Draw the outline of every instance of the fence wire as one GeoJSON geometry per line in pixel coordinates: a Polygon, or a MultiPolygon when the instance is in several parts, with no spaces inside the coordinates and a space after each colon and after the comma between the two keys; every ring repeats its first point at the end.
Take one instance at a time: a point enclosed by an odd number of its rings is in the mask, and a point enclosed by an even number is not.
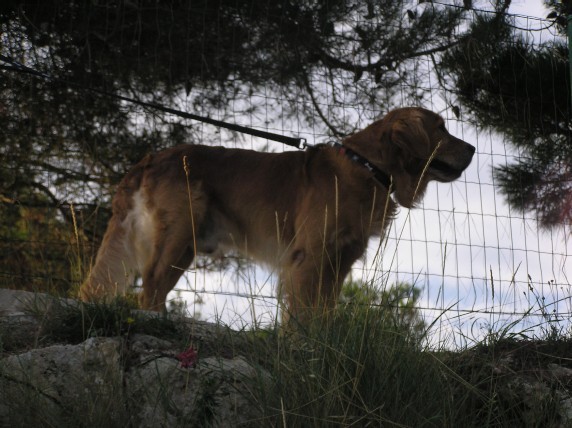
{"type": "MultiPolygon", "coordinates": [[[[552,325],[567,329],[572,312],[571,287],[567,272],[572,272],[570,224],[565,221],[550,230],[542,229],[535,213],[515,211],[507,203],[492,168],[512,164],[528,156],[501,136],[457,113],[454,94],[444,91],[434,68],[434,58],[427,55],[406,63],[416,79],[405,79],[380,99],[384,83],[362,78],[350,70],[332,77],[326,68],[315,68],[304,83],[305,91],[293,86],[279,91],[275,85],[212,87],[189,86],[170,99],[171,107],[200,114],[214,114],[218,118],[323,144],[336,136],[332,129],[362,128],[386,111],[386,105],[411,105],[413,88],[423,106],[444,115],[450,132],[478,148],[472,164],[460,180],[450,184],[431,184],[419,208],[409,211],[402,208],[384,240],[373,240],[365,257],[354,265],[352,280],[387,287],[404,282],[423,291],[417,305],[428,323],[434,323],[435,341],[468,342],[504,325],[528,335],[552,325]],[[361,86],[372,87],[379,96],[367,104],[359,101],[361,86]],[[224,104],[226,108],[207,110],[205,96],[212,106],[224,104]]],[[[69,290],[77,287],[96,251],[99,231],[109,218],[109,204],[113,186],[125,171],[121,166],[149,151],[171,146],[173,140],[165,141],[165,135],[182,141],[273,151],[288,150],[281,145],[164,114],[125,102],[117,103],[117,114],[129,121],[128,130],[136,140],[147,138],[145,146],[116,160],[108,157],[92,132],[85,141],[68,140],[63,151],[51,151],[59,135],[49,129],[72,110],[46,112],[39,101],[33,108],[23,107],[22,98],[33,98],[47,82],[21,83],[5,68],[0,111],[5,126],[1,133],[8,142],[20,137],[23,129],[29,136],[27,149],[18,142],[22,154],[29,154],[34,172],[17,165],[13,153],[1,152],[8,161],[2,172],[7,189],[0,194],[3,212],[0,230],[0,287],[69,290]],[[22,199],[7,190],[17,181],[31,188],[47,190],[42,197],[22,199]],[[110,164],[85,163],[85,152],[110,164]],[[18,123],[5,111],[12,108],[20,112],[18,123]],[[82,226],[80,234],[74,224],[74,215],[82,226]],[[74,185],[66,186],[67,179],[74,178],[74,185]]],[[[221,320],[235,326],[274,322],[277,316],[276,277],[272,271],[239,261],[232,261],[201,269],[190,269],[169,297],[185,301],[195,316],[221,320]]],[[[49,56],[49,49],[28,38],[16,21],[3,21],[1,51],[6,54],[21,53],[20,60],[31,65],[35,62],[25,55],[49,56]]],[[[535,47],[560,36],[553,30],[553,22],[521,15],[508,15],[512,28],[535,47]]],[[[102,121],[97,127],[103,139],[116,124],[102,121]]],[[[193,45],[187,56],[217,55],[193,45]]],[[[468,15],[462,26],[469,27],[476,15],[468,15]]],[[[369,25],[363,17],[357,17],[356,27],[369,25]]],[[[123,145],[123,134],[110,144],[123,145]]],[[[242,57],[231,61],[253,61],[258,59],[242,57]]],[[[124,43],[143,43],[143,40],[128,40],[124,43]]],[[[53,97],[66,93],[65,87],[53,97]]],[[[83,119],[78,113],[78,128],[83,119]]],[[[211,43],[203,49],[215,49],[211,43]]],[[[169,55],[181,55],[173,49],[169,55]]]]}

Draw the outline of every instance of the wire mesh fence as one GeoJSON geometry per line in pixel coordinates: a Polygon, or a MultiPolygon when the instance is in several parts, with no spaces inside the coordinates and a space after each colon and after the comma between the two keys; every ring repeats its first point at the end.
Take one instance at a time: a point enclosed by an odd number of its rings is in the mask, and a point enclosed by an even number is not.
{"type": "MultiPolygon", "coordinates": [[[[340,67],[334,72],[323,64],[302,75],[300,85],[280,84],[280,75],[268,84],[241,84],[243,63],[265,62],[265,58],[245,55],[228,57],[237,70],[224,75],[223,84],[197,84],[191,75],[185,86],[166,96],[158,86],[147,93],[122,93],[140,99],[169,103],[170,107],[287,135],[304,137],[312,144],[325,143],[366,126],[391,107],[418,104],[442,114],[451,133],[475,145],[477,152],[472,164],[460,180],[450,184],[431,184],[419,208],[410,211],[402,208],[384,239],[371,241],[367,254],[354,267],[351,279],[386,287],[402,283],[423,290],[417,303],[428,324],[433,324],[433,340],[465,343],[482,338],[491,330],[506,329],[532,335],[544,328],[569,328],[572,305],[568,272],[571,267],[570,223],[565,216],[555,227],[543,228],[535,210],[520,211],[509,204],[494,168],[516,164],[531,154],[459,107],[453,82],[435,69],[441,55],[487,12],[449,3],[429,2],[422,6],[399,2],[398,21],[387,32],[411,31],[431,7],[462,14],[447,41],[412,57],[381,74],[340,67]]],[[[110,113],[106,97],[73,90],[63,84],[19,75],[12,67],[4,66],[1,115],[6,146],[1,152],[6,161],[1,173],[5,188],[1,195],[3,217],[0,232],[0,286],[13,288],[75,290],[93,258],[107,218],[113,186],[133,163],[145,153],[181,142],[199,143],[273,151],[291,150],[277,143],[239,134],[116,100],[110,113]],[[58,97],[66,98],[57,109],[45,109],[58,97]],[[82,102],[91,109],[82,112],[82,102]]],[[[277,318],[276,275],[267,269],[240,261],[215,264],[217,268],[202,269],[191,267],[170,298],[184,300],[193,314],[208,319],[218,318],[234,326],[270,323],[277,318]]],[[[179,40],[166,47],[144,39],[146,21],[142,16],[131,18],[142,26],[141,32],[126,30],[119,46],[141,45],[140,57],[130,58],[133,62],[157,62],[167,74],[182,61],[193,62],[189,67],[203,77],[212,71],[208,67],[210,57],[229,53],[219,34],[178,52],[179,40]]],[[[29,24],[22,19],[4,19],[2,25],[2,52],[32,67],[42,63],[50,73],[60,69],[59,79],[77,82],[73,62],[54,63],[50,46],[59,43],[53,28],[35,27],[34,38],[22,28],[29,24]],[[38,41],[42,35],[52,41],[38,41]]],[[[534,49],[561,39],[553,21],[503,12],[509,28],[534,49]]],[[[360,36],[360,31],[375,29],[376,17],[353,14],[331,31],[339,35],[360,36]]],[[[358,48],[347,42],[336,51],[341,61],[358,57],[358,48]]],[[[244,40],[232,34],[224,43],[250,45],[262,36],[253,29],[244,40]]],[[[223,10],[198,9],[188,6],[189,21],[196,25],[196,12],[227,18],[223,10]]],[[[91,75],[79,85],[101,87],[102,82],[91,75]]],[[[519,103],[535,103],[527,97],[528,87],[521,87],[519,103]]],[[[106,31],[118,25],[109,18],[99,23],[106,31]]],[[[369,56],[363,64],[382,63],[383,58],[369,56]]],[[[504,69],[507,81],[522,70],[504,69]]],[[[107,67],[121,66],[111,62],[118,52],[110,52],[107,67]]],[[[101,11],[86,11],[87,16],[100,19],[101,11]]],[[[557,168],[570,168],[564,156],[557,168]]],[[[571,196],[563,190],[562,203],[571,196]]],[[[122,80],[122,70],[112,78],[122,80]]],[[[564,81],[559,92],[568,91],[564,81]]]]}

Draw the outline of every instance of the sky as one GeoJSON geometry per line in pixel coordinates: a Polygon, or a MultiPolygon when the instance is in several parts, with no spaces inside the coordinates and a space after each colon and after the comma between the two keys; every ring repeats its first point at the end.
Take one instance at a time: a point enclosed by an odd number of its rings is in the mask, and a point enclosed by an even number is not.
{"type": "MultiPolygon", "coordinates": [[[[386,241],[373,240],[365,257],[354,265],[352,278],[372,282],[382,287],[404,281],[423,289],[420,306],[428,323],[435,322],[431,343],[463,346],[480,339],[491,329],[501,328],[515,322],[514,329],[535,334],[534,326],[557,316],[559,312],[572,312],[570,285],[567,273],[572,271],[572,244],[569,230],[539,232],[533,216],[511,212],[495,187],[491,167],[514,160],[515,153],[500,137],[482,129],[475,129],[456,119],[446,108],[446,100],[436,100],[426,107],[443,112],[450,133],[477,146],[477,154],[464,175],[453,184],[431,183],[419,210],[402,209],[391,227],[386,241]],[[383,250],[381,257],[376,257],[380,245],[383,250]],[[535,316],[522,317],[528,311],[535,316]]],[[[276,277],[272,272],[253,265],[243,271],[224,271],[208,274],[203,271],[190,271],[169,297],[186,299],[191,314],[210,321],[218,320],[237,328],[258,323],[268,324],[277,318],[275,295],[276,277]],[[194,294],[191,290],[197,290],[203,304],[193,305],[194,294]]],[[[541,1],[513,0],[509,12],[523,16],[517,23],[526,28],[542,28],[543,22],[525,17],[545,17],[547,13],[541,1]]],[[[552,37],[549,33],[540,31],[532,33],[535,40],[552,37]]],[[[474,1],[473,5],[478,8],[480,2],[474,1]]]]}
{"type": "MultiPolygon", "coordinates": [[[[543,19],[548,15],[547,11],[542,0],[512,0],[509,10],[510,14],[521,14],[519,15],[534,17],[543,19]]],[[[474,4],[478,4],[476,1],[474,4]]]]}

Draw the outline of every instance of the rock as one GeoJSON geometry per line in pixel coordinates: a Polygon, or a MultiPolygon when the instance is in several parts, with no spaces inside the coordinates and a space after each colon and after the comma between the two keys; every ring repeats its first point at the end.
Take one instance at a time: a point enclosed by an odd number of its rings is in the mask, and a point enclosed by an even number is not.
{"type": "MultiPolygon", "coordinates": [[[[120,337],[92,337],[78,344],[63,343],[29,350],[33,338],[43,333],[40,319],[48,317],[49,312],[59,310],[57,299],[46,295],[0,289],[0,351],[7,353],[1,342],[9,338],[13,343],[9,354],[0,358],[0,427],[29,426],[37,425],[40,419],[45,426],[117,426],[156,427],[205,426],[232,427],[260,417],[260,411],[249,399],[249,390],[243,386],[246,380],[259,379],[265,383],[271,377],[261,369],[257,369],[240,355],[227,358],[216,355],[200,357],[194,367],[183,368],[176,356],[185,350],[183,345],[173,343],[167,339],[144,334],[125,334],[120,337]],[[14,336],[28,338],[20,343],[14,342],[14,336]],[[37,313],[47,314],[38,318],[37,313]],[[35,315],[30,314],[31,306],[35,315]]],[[[193,341],[216,340],[218,326],[186,319],[176,320],[175,325],[192,333],[193,341]]],[[[144,314],[137,311],[138,316],[157,318],[157,314],[144,314]]],[[[216,346],[206,344],[205,349],[212,351],[216,346]]]]}
{"type": "MultiPolygon", "coordinates": [[[[27,418],[33,415],[26,413],[34,410],[29,408],[30,403],[34,403],[34,409],[39,409],[55,421],[64,421],[71,410],[70,405],[76,406],[82,403],[95,403],[106,397],[115,396],[121,391],[122,378],[121,355],[121,340],[116,338],[91,338],[78,345],[58,345],[37,349],[3,358],[0,362],[0,421],[11,421],[15,425],[26,425],[27,418]]],[[[115,411],[111,407],[110,412],[115,411]]]]}
{"type": "Polygon", "coordinates": [[[59,299],[43,293],[34,293],[25,291],[4,289],[0,288],[0,317],[5,318],[11,316],[28,316],[30,309],[36,309],[40,311],[48,311],[54,302],[58,303],[64,301],[68,304],[77,304],[77,301],[70,299],[59,299]]]}
{"type": "MultiPolygon", "coordinates": [[[[136,425],[141,427],[178,426],[182,423],[194,426],[215,426],[226,427],[244,424],[260,416],[258,409],[249,402],[246,390],[242,388],[243,380],[261,375],[252,366],[241,357],[228,360],[215,357],[210,357],[203,360],[195,368],[183,369],[174,357],[159,357],[131,369],[127,376],[127,388],[130,400],[137,407],[134,412],[139,417],[136,425]]],[[[261,374],[267,379],[267,374],[261,374]]]]}

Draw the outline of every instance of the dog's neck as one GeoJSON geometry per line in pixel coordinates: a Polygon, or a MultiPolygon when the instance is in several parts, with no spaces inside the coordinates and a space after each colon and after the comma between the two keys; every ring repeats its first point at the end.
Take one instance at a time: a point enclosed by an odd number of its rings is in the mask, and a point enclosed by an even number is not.
{"type": "Polygon", "coordinates": [[[395,191],[395,186],[393,182],[392,177],[381,170],[371,163],[369,160],[357,153],[353,150],[337,142],[333,142],[332,145],[339,153],[343,154],[351,160],[356,163],[364,167],[373,174],[375,180],[379,183],[385,187],[392,193],[395,191]]]}

